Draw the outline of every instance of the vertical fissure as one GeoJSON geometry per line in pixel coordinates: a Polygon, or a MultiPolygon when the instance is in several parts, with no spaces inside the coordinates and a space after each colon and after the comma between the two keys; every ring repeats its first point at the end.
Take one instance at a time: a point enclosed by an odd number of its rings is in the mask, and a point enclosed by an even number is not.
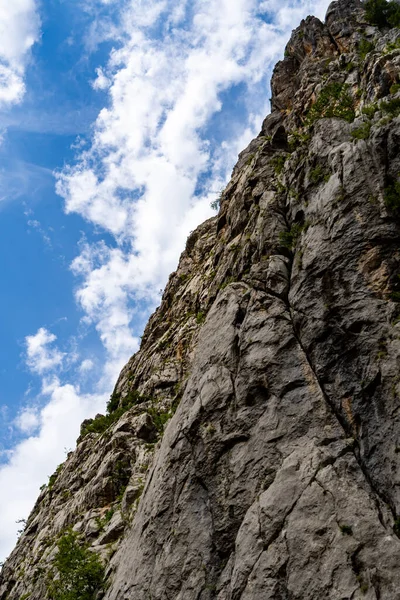
{"type": "MultiPolygon", "coordinates": [[[[353,454],[369,486],[372,491],[379,520],[382,526],[387,530],[387,526],[384,521],[380,505],[380,501],[388,506],[392,515],[394,522],[397,518],[396,510],[392,503],[385,493],[376,485],[369,473],[367,468],[362,459],[359,442],[351,429],[350,425],[337,408],[326,391],[322,382],[317,373],[310,355],[302,341],[300,333],[297,329],[292,315],[296,312],[290,301],[290,294],[292,282],[293,266],[296,253],[296,247],[291,250],[288,266],[288,284],[287,293],[284,299],[288,312],[294,336],[303,355],[306,360],[325,402],[347,436],[354,439],[353,454]]],[[[285,221],[290,231],[289,223],[290,222],[286,216],[285,221]]],[[[400,537],[398,533],[394,530],[397,536],[400,537]]]]}

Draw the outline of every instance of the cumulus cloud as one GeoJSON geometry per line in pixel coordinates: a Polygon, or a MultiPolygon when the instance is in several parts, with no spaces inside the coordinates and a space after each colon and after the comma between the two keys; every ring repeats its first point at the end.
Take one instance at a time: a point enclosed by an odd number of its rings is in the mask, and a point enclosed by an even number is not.
{"type": "Polygon", "coordinates": [[[0,556],[4,558],[15,543],[15,537],[18,526],[16,521],[28,515],[39,492],[40,485],[47,482],[47,477],[53,473],[57,464],[65,460],[65,449],[74,448],[77,432],[77,424],[88,416],[100,410],[104,405],[105,397],[101,395],[82,395],[74,385],[62,385],[56,377],[47,382],[43,390],[43,398],[46,402],[45,407],[36,412],[31,409],[25,409],[16,420],[20,428],[25,433],[39,432],[21,442],[15,449],[8,453],[8,461],[0,470],[1,507],[0,514],[0,556]]]}
{"type": "MultiPolygon", "coordinates": [[[[78,281],[76,296],[86,325],[95,327],[105,350],[106,361],[101,367],[102,377],[92,395],[83,395],[79,385],[93,366],[91,358],[77,364],[73,383],[54,378],[54,372],[68,362],[68,357],[54,345],[56,337],[44,327],[27,339],[27,360],[29,367],[43,378],[42,398],[46,400],[45,407],[39,411],[21,413],[18,423],[21,430],[36,426],[36,432],[15,448],[7,465],[0,469],[0,486],[3,491],[0,507],[0,554],[9,551],[14,541],[13,521],[27,515],[43,480],[63,457],[63,448],[73,446],[80,420],[103,408],[120,368],[137,347],[143,313],[155,305],[169,272],[174,269],[188,233],[213,213],[209,205],[226,182],[238,153],[258,131],[268,109],[269,79],[273,65],[281,55],[291,29],[310,12],[323,16],[328,0],[280,2],[272,0],[149,0],[145,2],[97,0],[97,4],[119,11],[119,25],[107,19],[93,23],[91,41],[114,38],[117,43],[105,65],[98,66],[93,87],[108,93],[108,102],[93,125],[93,134],[90,144],[78,147],[78,161],[58,174],[57,191],[64,198],[66,213],[78,213],[97,230],[106,232],[105,241],[98,243],[83,242],[71,268],[78,281]]],[[[86,7],[95,8],[96,0],[86,0],[86,7]]]]}
{"type": "Polygon", "coordinates": [[[40,23],[35,0],[14,0],[10,2],[2,2],[0,6],[0,106],[19,102],[22,98],[25,90],[24,79],[25,69],[32,46],[38,40],[40,23]]]}
{"type": "Polygon", "coordinates": [[[29,407],[22,410],[19,414],[15,420],[15,424],[20,431],[24,433],[29,434],[33,433],[38,427],[40,422],[38,414],[36,409],[32,407],[29,407]]]}
{"type": "Polygon", "coordinates": [[[83,281],[77,293],[77,299],[89,319],[94,323],[107,350],[115,354],[118,343],[124,352],[136,345],[130,330],[135,302],[146,297],[154,302],[170,271],[174,269],[188,233],[200,222],[211,215],[210,202],[226,181],[238,153],[257,132],[268,109],[268,79],[272,66],[281,55],[291,29],[298,24],[300,18],[315,10],[321,17],[329,2],[325,0],[316,3],[295,1],[283,5],[275,0],[260,2],[253,0],[195,0],[189,9],[186,0],[151,0],[145,3],[123,2],[119,39],[125,43],[112,51],[108,64],[98,69],[94,87],[109,90],[109,105],[101,111],[95,124],[91,147],[81,153],[78,163],[58,173],[57,191],[65,200],[66,211],[78,213],[88,221],[112,234],[116,245],[85,247],[71,268],[83,281]],[[241,96],[235,100],[241,108],[217,140],[209,126],[217,114],[225,115],[224,95],[231,92],[241,85],[241,96]]]}
{"type": "Polygon", "coordinates": [[[79,371],[82,373],[86,373],[90,371],[94,368],[94,362],[90,359],[87,359],[83,360],[79,367],[79,371]]]}
{"type": "Polygon", "coordinates": [[[40,375],[57,367],[60,367],[65,354],[60,352],[57,348],[50,347],[53,342],[57,339],[55,335],[51,333],[45,328],[40,328],[35,335],[29,336],[26,337],[26,342],[27,364],[32,371],[40,375]]]}

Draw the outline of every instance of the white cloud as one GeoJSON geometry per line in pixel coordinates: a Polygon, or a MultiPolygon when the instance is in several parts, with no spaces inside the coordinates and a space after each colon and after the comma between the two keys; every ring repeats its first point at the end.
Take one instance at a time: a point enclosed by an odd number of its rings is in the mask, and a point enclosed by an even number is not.
{"type": "MultiPolygon", "coordinates": [[[[101,409],[120,369],[138,345],[137,315],[155,304],[168,275],[175,267],[186,237],[200,222],[212,214],[209,204],[227,180],[238,153],[257,132],[268,109],[269,77],[273,64],[281,57],[292,28],[298,25],[299,19],[316,10],[321,17],[329,1],[281,3],[276,0],[261,1],[253,0],[158,0],[113,2],[102,2],[120,10],[120,28],[106,19],[94,22],[89,43],[95,45],[99,39],[115,39],[120,46],[111,52],[108,63],[99,67],[94,87],[108,92],[109,103],[100,113],[94,125],[91,146],[80,149],[79,162],[58,174],[57,192],[65,199],[65,211],[78,213],[98,230],[103,229],[114,238],[112,244],[84,242],[71,267],[79,282],[76,298],[83,312],[83,321],[96,328],[106,353],[98,389],[93,395],[83,395],[77,383],[94,366],[89,359],[77,364],[75,385],[54,379],[43,380],[43,391],[49,402],[36,416],[38,421],[37,435],[29,437],[15,448],[8,464],[0,469],[0,487],[7,492],[0,499],[0,554],[6,553],[14,543],[14,520],[26,516],[35,498],[40,484],[62,458],[62,448],[72,446],[81,420],[101,409]],[[236,93],[231,105],[223,101],[236,93]]],[[[44,328],[27,338],[27,361],[31,369],[44,377],[69,362],[66,354],[53,347],[56,337],[44,328]]],[[[25,414],[19,425],[34,427],[34,417],[25,414]]],[[[95,0],[86,0],[88,6],[95,7],[95,0]]]]}
{"type": "Polygon", "coordinates": [[[87,359],[83,360],[79,367],[80,374],[81,373],[86,373],[90,371],[95,367],[94,362],[90,359],[87,359]]]}
{"type": "Polygon", "coordinates": [[[92,84],[93,88],[99,90],[104,90],[110,87],[111,83],[111,82],[108,77],[104,74],[104,72],[102,68],[98,68],[97,67],[96,72],[97,77],[96,78],[92,84]]]}
{"type": "MultiPolygon", "coordinates": [[[[53,184],[54,179],[51,171],[43,167],[7,156],[3,152],[0,168],[0,202],[4,205],[12,200],[18,199],[25,195],[29,195],[31,199],[38,197],[47,188],[53,184]]],[[[4,135],[4,130],[0,134],[0,146],[4,135]]]]}
{"type": "MultiPolygon", "coordinates": [[[[258,130],[267,111],[268,85],[267,76],[283,49],[291,30],[309,11],[311,3],[291,2],[292,19],[283,3],[248,0],[196,0],[192,4],[189,18],[186,1],[153,1],[144,3],[128,2],[121,13],[124,30],[120,30],[119,40],[125,39],[125,43],[111,54],[108,64],[98,69],[94,87],[109,90],[110,104],[101,111],[95,124],[91,149],[82,152],[78,164],[59,173],[57,192],[65,198],[66,212],[76,212],[94,225],[105,229],[115,237],[117,247],[86,247],[73,264],[74,273],[82,277],[83,282],[77,293],[77,298],[86,314],[95,324],[108,351],[116,353],[117,339],[125,353],[136,344],[130,330],[132,315],[132,301],[148,296],[154,301],[176,263],[188,232],[212,213],[208,204],[226,181],[237,154],[258,130]],[[211,117],[225,110],[221,95],[239,84],[243,86],[242,113],[226,129],[216,146],[208,129],[211,117]],[[263,11],[274,17],[273,23],[266,23],[262,16],[263,11]],[[163,38],[154,37],[153,31],[161,29],[163,38]]],[[[329,2],[323,1],[316,6],[320,12],[329,2]]]]}
{"type": "Polygon", "coordinates": [[[16,532],[19,527],[15,522],[19,519],[27,517],[38,494],[40,485],[47,482],[47,477],[53,473],[57,464],[65,460],[65,449],[74,447],[78,431],[77,426],[84,419],[100,410],[105,404],[105,395],[82,395],[77,388],[71,385],[63,385],[55,378],[47,382],[43,392],[48,401],[43,409],[37,412],[28,409],[23,412],[17,420],[21,429],[28,433],[34,428],[38,433],[29,437],[23,441],[12,451],[7,453],[8,463],[0,468],[0,487],[2,491],[0,503],[0,556],[5,557],[14,545],[16,532]]]}
{"type": "Polygon", "coordinates": [[[33,407],[29,407],[22,410],[19,414],[15,420],[15,424],[21,432],[28,434],[32,434],[39,426],[40,422],[37,410],[33,407]]]}
{"type": "Polygon", "coordinates": [[[0,106],[19,102],[22,98],[25,90],[24,81],[24,72],[33,44],[38,40],[40,24],[35,0],[14,0],[10,2],[4,1],[0,3],[0,106]]]}
{"type": "Polygon", "coordinates": [[[44,328],[40,328],[35,335],[29,336],[26,337],[26,349],[27,357],[26,361],[31,371],[40,375],[48,371],[54,370],[56,367],[60,367],[65,354],[60,352],[57,348],[48,347],[57,339],[56,336],[44,328]]]}

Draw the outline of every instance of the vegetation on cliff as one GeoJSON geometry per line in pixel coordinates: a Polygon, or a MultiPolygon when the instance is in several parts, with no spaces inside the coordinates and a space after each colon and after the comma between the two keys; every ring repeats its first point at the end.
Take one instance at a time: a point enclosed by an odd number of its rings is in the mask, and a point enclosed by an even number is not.
{"type": "Polygon", "coordinates": [[[89,549],[89,544],[82,542],[76,532],[68,530],[59,539],[57,545],[57,551],[52,568],[47,578],[47,590],[49,600],[94,600],[104,581],[104,568],[97,554],[93,552],[89,549]]]}
{"type": "Polygon", "coordinates": [[[400,27],[400,4],[395,0],[366,0],[365,5],[366,17],[369,22],[380,27],[400,27]]]}
{"type": "MultiPolygon", "coordinates": [[[[286,57],[274,71],[272,112],[265,120],[260,134],[241,155],[221,200],[219,214],[194,231],[143,338],[141,347],[122,372],[105,414],[85,423],[77,449],[60,470],[51,489],[45,490],[7,567],[11,573],[23,568],[26,555],[52,576],[46,583],[53,600],[89,600],[103,584],[102,560],[111,584],[105,591],[106,600],[134,596],[136,600],[175,598],[213,600],[275,598],[388,598],[400,600],[399,496],[396,483],[399,479],[400,383],[398,371],[400,352],[399,310],[400,110],[399,90],[400,32],[386,27],[394,21],[392,3],[366,2],[340,0],[331,6],[325,23],[309,17],[293,34],[286,57]],[[365,25],[365,17],[377,24],[380,9],[384,15],[383,30],[365,25]],[[38,529],[49,534],[47,549],[42,538],[35,542],[38,529]],[[175,418],[165,427],[180,402],[175,418]],[[64,527],[72,522],[76,533],[64,527]],[[89,558],[94,550],[102,558],[89,558]],[[56,527],[49,512],[57,516],[56,527]]],[[[30,582],[26,575],[6,593],[11,575],[7,575],[0,599],[16,600],[30,582]]],[[[34,600],[41,598],[43,574],[34,589],[34,600]]]]}

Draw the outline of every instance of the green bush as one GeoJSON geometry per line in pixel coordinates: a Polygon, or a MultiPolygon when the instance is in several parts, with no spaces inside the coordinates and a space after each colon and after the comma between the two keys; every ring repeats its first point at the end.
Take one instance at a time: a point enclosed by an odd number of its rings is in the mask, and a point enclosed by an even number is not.
{"type": "Polygon", "coordinates": [[[212,210],[218,211],[220,207],[220,199],[218,198],[211,202],[210,201],[210,206],[212,210]]]}
{"type": "Polygon", "coordinates": [[[305,227],[298,223],[294,223],[291,227],[290,231],[280,232],[279,236],[279,240],[282,246],[290,250],[294,248],[299,237],[304,228],[305,227]]]}
{"type": "Polygon", "coordinates": [[[310,172],[309,177],[311,182],[316,185],[322,182],[323,181],[327,182],[330,178],[330,174],[320,165],[317,165],[315,168],[310,170],[310,172]]]}
{"type": "Polygon", "coordinates": [[[107,413],[111,413],[118,409],[121,397],[121,394],[114,391],[111,395],[109,400],[107,403],[107,413]]]}
{"type": "Polygon", "coordinates": [[[310,133],[305,133],[301,131],[297,130],[293,130],[290,134],[289,139],[289,148],[291,152],[295,151],[297,148],[304,144],[306,144],[310,141],[311,137],[310,133]]]}
{"type": "Polygon", "coordinates": [[[311,125],[317,120],[321,118],[327,118],[336,117],[344,119],[349,122],[353,121],[355,117],[354,101],[349,92],[349,85],[335,82],[325,86],[321,91],[316,101],[309,111],[306,118],[306,124],[311,125]]]}
{"type": "Polygon", "coordinates": [[[220,209],[221,203],[223,199],[224,195],[224,189],[221,189],[218,193],[218,195],[216,199],[210,203],[210,207],[214,210],[217,211],[220,209]]]}
{"type": "Polygon", "coordinates": [[[364,60],[369,52],[371,52],[375,47],[373,43],[364,38],[362,38],[358,46],[358,53],[361,59],[364,60]]]}
{"type": "Polygon", "coordinates": [[[271,159],[271,163],[273,167],[276,174],[279,175],[282,173],[285,163],[287,159],[287,156],[283,155],[276,155],[271,159]]]}
{"type": "Polygon", "coordinates": [[[127,411],[134,406],[149,400],[151,398],[142,395],[136,390],[131,390],[125,397],[121,399],[121,394],[113,393],[110,398],[107,404],[107,411],[106,415],[100,415],[93,419],[86,421],[81,427],[80,435],[83,437],[90,433],[103,433],[112,425],[127,411]]]}
{"type": "Polygon", "coordinates": [[[165,424],[170,420],[173,415],[173,413],[169,411],[165,412],[161,412],[154,406],[148,409],[148,413],[151,417],[156,428],[161,435],[163,433],[165,424]]]}
{"type": "Polygon", "coordinates": [[[351,134],[354,139],[360,139],[364,140],[368,138],[370,134],[371,127],[371,123],[364,123],[352,131],[351,134]]]}
{"type": "Polygon", "coordinates": [[[379,27],[400,27],[400,6],[396,0],[391,0],[388,2],[385,0],[367,0],[364,5],[366,14],[366,18],[370,23],[379,27]]]}
{"type": "Polygon", "coordinates": [[[400,6],[397,1],[390,1],[392,2],[388,2],[387,13],[387,20],[390,26],[393,27],[399,27],[400,25],[400,6]]]}
{"type": "Polygon", "coordinates": [[[97,554],[89,550],[89,545],[79,541],[79,535],[71,530],[68,530],[59,540],[57,544],[58,550],[54,562],[54,569],[51,570],[47,579],[47,590],[50,600],[94,600],[98,591],[100,590],[104,582],[104,568],[97,554]]]}
{"type": "Polygon", "coordinates": [[[353,71],[356,66],[357,65],[353,62],[351,61],[344,67],[347,73],[353,71]]]}
{"type": "Polygon", "coordinates": [[[200,311],[196,314],[196,323],[200,325],[201,324],[203,324],[206,318],[206,316],[204,312],[200,311]]]}
{"type": "Polygon", "coordinates": [[[365,14],[367,21],[379,27],[383,27],[387,26],[387,18],[386,14],[387,10],[387,4],[388,4],[386,0],[367,0],[364,5],[365,9],[365,14]]]}
{"type": "Polygon", "coordinates": [[[117,499],[121,500],[129,481],[131,474],[131,468],[129,462],[126,458],[125,460],[118,460],[113,466],[112,474],[111,475],[111,479],[114,485],[114,489],[117,499]]]}
{"type": "Polygon", "coordinates": [[[379,110],[378,104],[376,103],[371,103],[373,104],[365,105],[362,109],[362,113],[366,115],[370,118],[372,118],[377,111],[379,110]]]}
{"type": "Polygon", "coordinates": [[[106,512],[101,519],[101,517],[96,517],[96,519],[95,519],[100,531],[103,531],[105,527],[109,522],[114,514],[115,511],[113,507],[109,508],[106,512]]]}
{"type": "Polygon", "coordinates": [[[392,117],[396,117],[400,115],[400,98],[394,98],[391,100],[385,101],[380,103],[380,108],[383,112],[387,113],[392,117]]]}
{"type": "Polygon", "coordinates": [[[150,399],[149,398],[140,394],[137,390],[130,390],[128,394],[121,399],[121,394],[114,391],[110,398],[107,404],[107,413],[110,414],[122,407],[123,408],[129,407],[130,408],[134,405],[142,403],[150,399]]]}
{"type": "Polygon", "coordinates": [[[384,55],[385,55],[394,51],[395,50],[400,49],[400,39],[397,39],[393,42],[391,42],[387,44],[384,50],[384,55]]]}
{"type": "Polygon", "coordinates": [[[398,180],[386,187],[384,191],[384,200],[387,207],[391,210],[395,212],[399,212],[400,208],[400,181],[398,180]]]}
{"type": "Polygon", "coordinates": [[[50,476],[49,477],[48,486],[47,486],[49,490],[52,489],[62,469],[63,465],[63,463],[62,463],[58,465],[55,472],[50,476]]]}
{"type": "Polygon", "coordinates": [[[343,535],[352,535],[352,530],[351,526],[345,524],[340,526],[340,529],[343,535]]]}

